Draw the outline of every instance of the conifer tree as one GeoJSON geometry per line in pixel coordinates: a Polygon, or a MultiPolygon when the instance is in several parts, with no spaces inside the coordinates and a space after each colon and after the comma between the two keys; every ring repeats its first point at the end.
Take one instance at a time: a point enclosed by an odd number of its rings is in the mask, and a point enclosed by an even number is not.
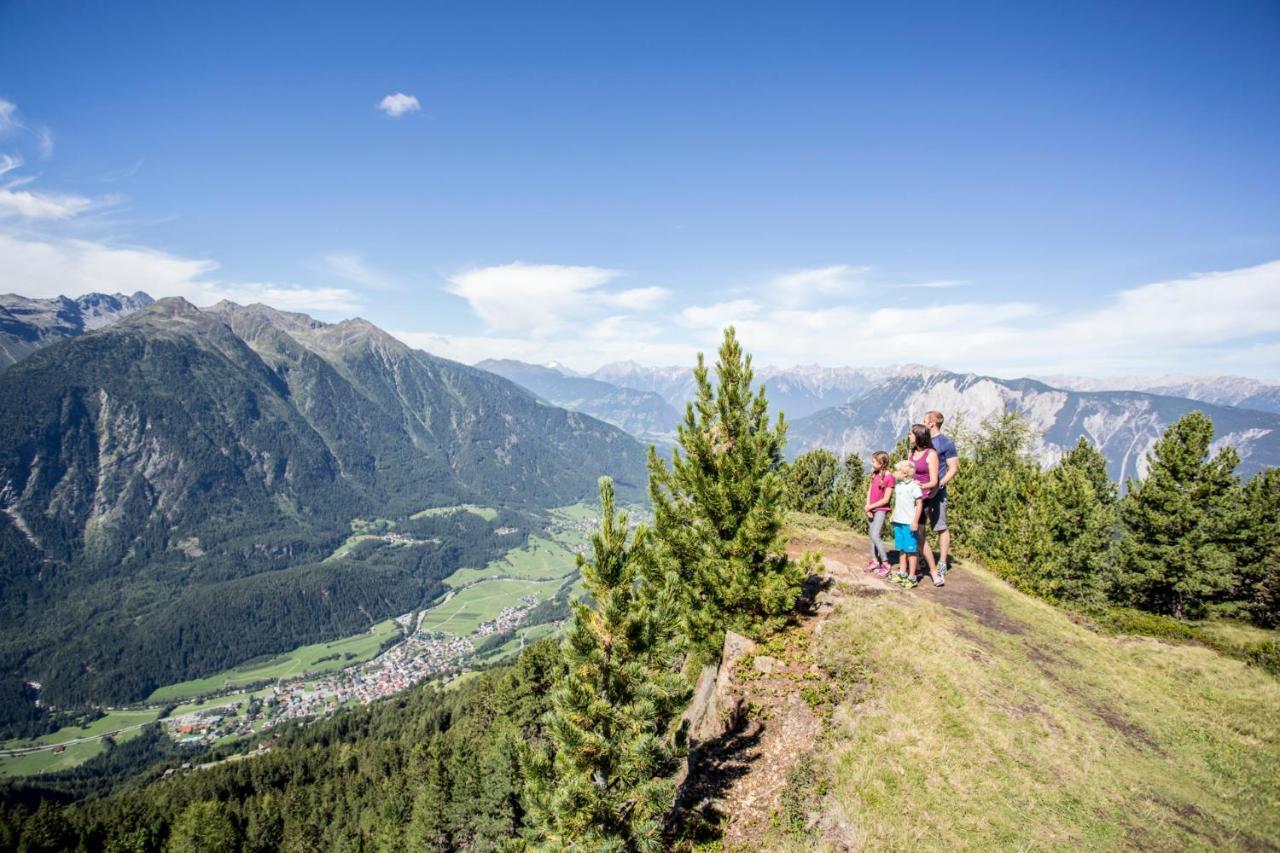
{"type": "Polygon", "coordinates": [[[1106,476],[1105,458],[1092,444],[1083,438],[1038,483],[1032,513],[1031,553],[1025,569],[1025,578],[1030,591],[1048,598],[1087,607],[1102,604],[1114,580],[1114,539],[1118,520],[1114,485],[1106,476]]]}
{"type": "Polygon", "coordinates": [[[862,460],[857,454],[850,453],[846,456],[835,486],[829,508],[830,515],[862,532],[868,529],[868,521],[864,508],[866,502],[868,483],[868,475],[862,460]]]}
{"type": "Polygon", "coordinates": [[[1144,609],[1180,618],[1198,616],[1207,604],[1233,586],[1235,562],[1231,539],[1236,535],[1240,503],[1239,484],[1234,472],[1239,460],[1235,450],[1227,446],[1209,459],[1214,427],[1210,419],[1200,412],[1192,412],[1170,426],[1148,456],[1148,473],[1143,481],[1131,481],[1121,508],[1125,530],[1120,546],[1122,598],[1144,609]]]}
{"type": "Polygon", "coordinates": [[[660,828],[675,795],[674,775],[684,746],[682,730],[675,730],[676,720],[688,696],[687,684],[672,665],[675,650],[671,600],[658,575],[649,532],[641,526],[628,547],[626,515],[615,513],[611,480],[601,479],[601,524],[592,537],[592,560],[579,556],[578,565],[593,606],[575,601],[573,623],[563,647],[566,669],[552,692],[552,707],[546,723],[547,750],[526,752],[526,803],[531,830],[529,840],[539,848],[611,851],[661,849],[660,828]]]}
{"type": "Polygon", "coordinates": [[[1019,571],[1035,550],[1032,540],[1033,502],[1041,474],[1039,465],[1028,453],[1032,438],[1032,428],[1020,413],[1010,411],[984,422],[981,435],[965,444],[970,449],[949,489],[953,542],[995,563],[1006,574],[1019,571]]]}
{"type": "Polygon", "coordinates": [[[1253,476],[1243,487],[1242,512],[1238,523],[1239,541],[1236,547],[1238,571],[1234,596],[1243,602],[1247,615],[1264,627],[1273,627],[1280,623],[1280,510],[1280,468],[1268,468],[1253,476]]]}
{"type": "Polygon", "coordinates": [[[806,568],[787,559],[781,532],[784,518],[785,488],[780,470],[786,425],[781,415],[771,426],[763,387],[753,394],[751,360],[743,351],[732,326],[726,329],[716,365],[717,382],[714,389],[701,353],[694,371],[696,393],[678,430],[678,445],[669,468],[650,448],[650,493],[663,559],[673,565],[684,633],[696,660],[711,661],[718,657],[726,628],[757,637],[781,625],[794,606],[806,568]]]}
{"type": "Polygon", "coordinates": [[[834,454],[824,449],[816,449],[801,455],[784,468],[790,507],[796,510],[807,513],[830,514],[837,481],[841,473],[839,462],[834,454]]]}

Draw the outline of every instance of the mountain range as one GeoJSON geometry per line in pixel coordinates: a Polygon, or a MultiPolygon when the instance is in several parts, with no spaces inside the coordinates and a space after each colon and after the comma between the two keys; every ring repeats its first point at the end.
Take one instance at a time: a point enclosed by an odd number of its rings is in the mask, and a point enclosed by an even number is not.
{"type": "Polygon", "coordinates": [[[218,305],[202,310],[180,299],[163,299],[101,328],[58,338],[0,372],[0,668],[8,678],[40,681],[47,702],[138,699],[156,686],[367,627],[371,622],[418,607],[440,593],[440,580],[462,565],[482,565],[494,556],[497,526],[528,530],[539,509],[593,498],[600,475],[612,475],[624,497],[643,494],[646,450],[627,433],[592,417],[547,405],[522,388],[496,375],[411,349],[362,319],[330,325],[263,306],[218,305]],[[331,559],[359,519],[391,519],[418,542],[414,547],[359,549],[344,559],[331,559]],[[468,513],[412,518],[421,509],[470,502],[502,509],[492,523],[468,513]]]}
{"type": "Polygon", "coordinates": [[[73,299],[63,296],[52,299],[34,299],[12,294],[0,294],[0,368],[13,364],[41,348],[61,339],[76,336],[88,331],[105,326],[153,302],[152,297],[138,291],[132,295],[92,293],[73,299]]]}
{"type": "MultiPolygon", "coordinates": [[[[773,408],[789,417],[788,452],[791,456],[817,448],[865,456],[874,450],[892,448],[927,409],[945,412],[953,428],[981,429],[982,422],[1011,409],[1025,414],[1037,436],[1031,451],[1045,465],[1051,464],[1082,436],[1097,444],[1107,458],[1111,475],[1118,480],[1145,473],[1146,455],[1167,426],[1189,411],[1202,410],[1214,420],[1219,444],[1232,444],[1242,456],[1241,472],[1246,475],[1280,463],[1280,386],[1240,377],[1164,377],[1131,384],[1149,389],[1109,388],[1123,380],[1062,378],[1059,386],[1032,379],[1007,379],[949,372],[937,367],[907,365],[879,368],[828,368],[814,365],[790,368],[762,367],[756,373],[773,408]]],[[[688,368],[644,366],[630,361],[606,365],[584,377],[566,378],[562,370],[504,361],[501,372],[518,383],[530,382],[527,376],[537,373],[536,394],[555,388],[558,380],[595,383],[597,389],[592,413],[615,424],[627,423],[623,388],[659,394],[675,410],[681,410],[695,390],[688,368]],[[605,382],[615,390],[598,387],[605,382]]],[[[570,409],[579,405],[571,395],[552,395],[547,398],[570,409]]]]}

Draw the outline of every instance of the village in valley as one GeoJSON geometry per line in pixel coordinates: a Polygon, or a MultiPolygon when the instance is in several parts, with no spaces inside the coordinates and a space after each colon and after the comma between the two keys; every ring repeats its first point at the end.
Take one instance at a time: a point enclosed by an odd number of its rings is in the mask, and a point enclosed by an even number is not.
{"type": "Polygon", "coordinates": [[[323,678],[300,678],[276,683],[246,699],[243,694],[229,697],[225,704],[211,705],[163,720],[166,731],[180,743],[190,745],[209,745],[226,738],[257,733],[288,721],[325,715],[349,703],[365,704],[395,694],[428,679],[456,673],[475,652],[478,642],[490,636],[509,634],[515,630],[539,601],[533,596],[523,596],[517,606],[504,608],[496,618],[482,623],[466,637],[438,631],[423,632],[420,627],[426,612],[404,615],[397,621],[404,629],[414,622],[412,634],[369,661],[351,666],[323,678]]]}

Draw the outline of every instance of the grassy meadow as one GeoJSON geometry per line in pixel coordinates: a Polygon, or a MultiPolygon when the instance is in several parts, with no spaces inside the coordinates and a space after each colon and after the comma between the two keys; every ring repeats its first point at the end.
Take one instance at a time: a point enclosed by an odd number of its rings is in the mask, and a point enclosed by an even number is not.
{"type": "MultiPolygon", "coordinates": [[[[1021,594],[970,561],[960,568],[967,586],[912,593],[892,589],[848,596],[813,644],[814,657],[841,683],[842,695],[829,709],[825,729],[792,781],[791,799],[822,817],[816,824],[840,828],[836,835],[862,849],[1268,849],[1280,844],[1280,679],[1200,644],[1106,635],[1076,621],[1067,612],[1021,594]]],[[[865,538],[809,527],[796,532],[821,544],[827,556],[857,567],[865,560],[865,538]]],[[[777,849],[827,849],[833,836],[795,826],[774,838],[777,849]]]]}

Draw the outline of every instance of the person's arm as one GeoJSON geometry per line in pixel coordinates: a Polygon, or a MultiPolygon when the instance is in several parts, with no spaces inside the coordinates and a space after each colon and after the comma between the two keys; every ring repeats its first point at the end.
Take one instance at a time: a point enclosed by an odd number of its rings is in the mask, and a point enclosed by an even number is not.
{"type": "Polygon", "coordinates": [[[957,474],[959,465],[957,456],[953,455],[947,459],[947,466],[938,486],[943,487],[947,485],[957,474]]]}
{"type": "Polygon", "coordinates": [[[914,502],[915,511],[911,528],[912,532],[916,532],[919,528],[923,505],[921,497],[917,496],[914,502]]]}
{"type": "Polygon", "coordinates": [[[921,484],[922,490],[930,490],[938,488],[939,470],[939,458],[936,451],[930,450],[927,456],[928,466],[930,477],[929,483],[921,484]]]}
{"type": "Polygon", "coordinates": [[[864,512],[870,513],[872,509],[871,500],[871,492],[873,485],[873,480],[869,480],[868,482],[866,495],[864,501],[864,512]]]}

